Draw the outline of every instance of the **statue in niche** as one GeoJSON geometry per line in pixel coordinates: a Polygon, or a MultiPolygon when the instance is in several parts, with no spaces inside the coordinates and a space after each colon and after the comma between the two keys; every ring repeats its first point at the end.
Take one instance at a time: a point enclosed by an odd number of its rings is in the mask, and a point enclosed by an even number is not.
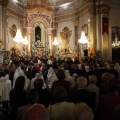
{"type": "Polygon", "coordinates": [[[35,41],[40,41],[41,43],[41,29],[38,25],[35,29],[35,41]]]}
{"type": "Polygon", "coordinates": [[[17,30],[17,28],[15,24],[13,24],[10,28],[9,26],[9,31],[13,39],[15,37],[17,30]]]}

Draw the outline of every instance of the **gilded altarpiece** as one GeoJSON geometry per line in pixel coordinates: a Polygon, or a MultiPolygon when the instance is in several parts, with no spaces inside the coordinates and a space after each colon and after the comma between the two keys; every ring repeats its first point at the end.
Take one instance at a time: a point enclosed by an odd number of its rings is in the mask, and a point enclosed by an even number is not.
{"type": "Polygon", "coordinates": [[[70,29],[68,27],[64,27],[64,28],[60,33],[61,38],[62,42],[62,46],[60,51],[63,55],[72,54],[73,53],[73,49],[68,45],[70,41],[70,38],[72,34],[72,30],[68,30],[70,29]]]}

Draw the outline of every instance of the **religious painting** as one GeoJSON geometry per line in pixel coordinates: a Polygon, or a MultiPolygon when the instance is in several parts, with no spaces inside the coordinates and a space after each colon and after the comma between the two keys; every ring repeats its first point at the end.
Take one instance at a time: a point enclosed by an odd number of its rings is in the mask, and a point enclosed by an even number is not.
{"type": "Polygon", "coordinates": [[[112,42],[116,40],[119,41],[120,39],[120,27],[116,26],[115,26],[113,27],[112,28],[112,35],[111,39],[112,37],[112,42]]]}

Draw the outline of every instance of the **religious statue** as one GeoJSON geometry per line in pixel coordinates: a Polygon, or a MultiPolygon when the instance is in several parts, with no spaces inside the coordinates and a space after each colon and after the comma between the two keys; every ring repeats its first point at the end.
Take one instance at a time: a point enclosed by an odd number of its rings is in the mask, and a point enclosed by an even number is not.
{"type": "Polygon", "coordinates": [[[60,32],[60,35],[62,39],[62,43],[65,45],[67,45],[69,43],[71,34],[72,34],[72,29],[71,31],[67,28],[69,27],[63,27],[65,28],[61,31],[63,32],[60,32]]]}
{"type": "Polygon", "coordinates": [[[64,54],[72,54],[73,52],[72,48],[69,46],[68,46],[72,32],[72,30],[69,30],[68,27],[63,27],[65,28],[61,31],[63,32],[60,32],[60,35],[62,40],[61,53],[64,54]]]}

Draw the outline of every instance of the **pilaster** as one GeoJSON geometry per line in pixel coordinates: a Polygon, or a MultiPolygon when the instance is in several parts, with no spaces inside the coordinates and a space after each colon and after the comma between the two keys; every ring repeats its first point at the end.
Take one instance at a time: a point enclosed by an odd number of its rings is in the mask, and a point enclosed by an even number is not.
{"type": "Polygon", "coordinates": [[[96,27],[97,25],[96,30],[97,34],[96,32],[97,38],[97,50],[103,55],[101,56],[104,60],[108,60],[109,58],[109,53],[108,55],[109,51],[109,36],[108,32],[109,22],[109,13],[110,7],[106,4],[102,2],[101,1],[98,5],[97,3],[96,10],[96,27]]]}
{"type": "Polygon", "coordinates": [[[0,3],[0,39],[2,39],[2,5],[0,3]]]}
{"type": "Polygon", "coordinates": [[[96,52],[96,1],[98,0],[89,0],[91,4],[90,5],[90,10],[89,8],[90,13],[90,53],[91,55],[95,55],[96,54],[91,52],[92,50],[93,52],[93,48],[96,52]]]}
{"type": "Polygon", "coordinates": [[[2,3],[2,37],[4,45],[4,49],[6,50],[6,42],[7,36],[6,38],[7,34],[7,26],[8,28],[7,24],[8,26],[7,21],[7,10],[8,0],[3,0],[2,3]]]}
{"type": "Polygon", "coordinates": [[[78,29],[79,22],[79,18],[77,18],[79,17],[75,18],[73,22],[74,22],[75,35],[75,52],[77,55],[78,57],[79,55],[79,50],[78,37],[78,31],[79,27],[78,29]]]}
{"type": "Polygon", "coordinates": [[[52,36],[52,32],[53,28],[47,28],[48,33],[47,31],[48,35],[48,37],[49,47],[52,52],[52,41],[53,43],[52,36]]]}
{"type": "Polygon", "coordinates": [[[32,31],[32,27],[26,27],[27,31],[27,38],[29,43],[28,46],[28,50],[27,48],[29,54],[30,52],[31,54],[31,49],[32,41],[31,40],[32,36],[31,31],[32,31]]]}

